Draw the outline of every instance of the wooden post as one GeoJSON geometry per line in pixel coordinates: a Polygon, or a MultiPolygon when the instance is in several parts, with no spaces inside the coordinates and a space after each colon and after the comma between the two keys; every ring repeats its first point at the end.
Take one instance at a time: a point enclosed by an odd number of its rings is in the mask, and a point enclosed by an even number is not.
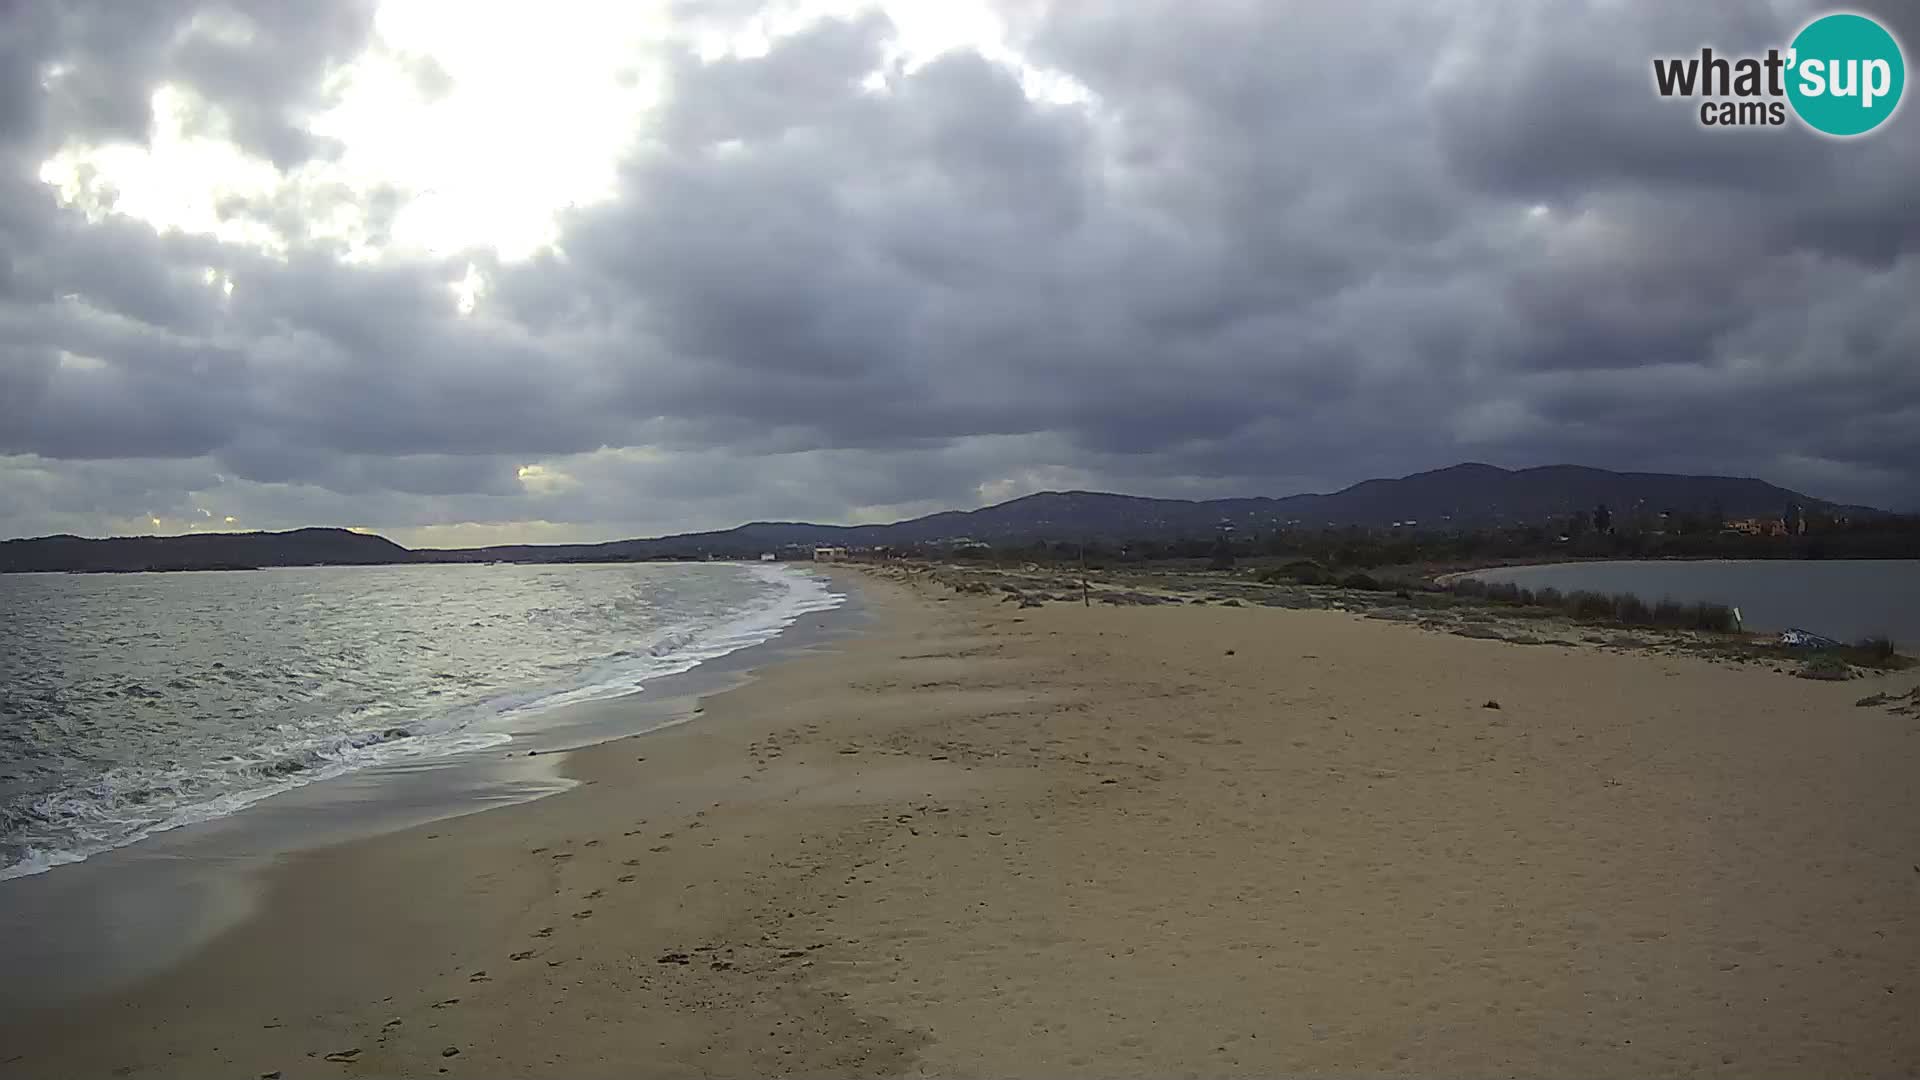
{"type": "Polygon", "coordinates": [[[1087,577],[1087,571],[1085,553],[1085,541],[1080,544],[1079,557],[1080,571],[1083,594],[1083,607],[1090,607],[1090,589],[1087,577]]]}

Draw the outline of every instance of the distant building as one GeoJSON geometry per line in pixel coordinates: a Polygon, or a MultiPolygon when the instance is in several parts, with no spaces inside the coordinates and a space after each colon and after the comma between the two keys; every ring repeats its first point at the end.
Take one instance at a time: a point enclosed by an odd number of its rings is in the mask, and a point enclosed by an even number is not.
{"type": "Polygon", "coordinates": [[[828,562],[845,560],[848,555],[848,549],[844,547],[830,546],[818,546],[813,549],[813,561],[828,562]]]}
{"type": "Polygon", "coordinates": [[[759,557],[759,561],[764,562],[772,562],[776,561],[776,554],[771,552],[761,553],[759,557]]]}

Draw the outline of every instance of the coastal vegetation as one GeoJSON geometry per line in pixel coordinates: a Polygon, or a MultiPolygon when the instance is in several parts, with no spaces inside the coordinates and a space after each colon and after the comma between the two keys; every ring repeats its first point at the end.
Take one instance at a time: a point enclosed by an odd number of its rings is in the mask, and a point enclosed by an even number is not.
{"type": "Polygon", "coordinates": [[[1887,515],[1861,520],[1809,519],[1806,533],[1769,535],[1735,531],[1708,515],[1680,515],[1661,530],[1643,530],[1641,525],[1597,508],[1590,515],[1572,516],[1558,523],[1466,529],[1386,528],[1377,527],[1230,529],[1183,539],[1087,540],[1068,536],[959,548],[933,544],[896,546],[896,553],[980,562],[1036,562],[1089,560],[1108,563],[1202,560],[1215,564],[1242,564],[1256,560],[1311,561],[1333,574],[1411,566],[1463,570],[1526,562],[1619,559],[1920,559],[1920,516],[1887,515]],[[1591,527],[1595,517],[1607,522],[1606,532],[1591,527]],[[1572,528],[1572,521],[1586,521],[1581,529],[1572,528]]]}
{"type": "Polygon", "coordinates": [[[1508,583],[1487,583],[1471,578],[1457,578],[1444,587],[1454,595],[1480,598],[1490,603],[1561,610],[1576,621],[1632,626],[1678,628],[1730,633],[1740,629],[1732,607],[1714,603],[1683,604],[1668,598],[1651,605],[1632,593],[1605,594],[1581,589],[1565,593],[1553,588],[1531,589],[1508,583]]]}
{"type": "Polygon", "coordinates": [[[1851,678],[1861,672],[1903,670],[1915,663],[1884,636],[1849,644],[1787,645],[1770,635],[1743,634],[1731,607],[1714,603],[1648,602],[1634,595],[1524,587],[1459,578],[1443,583],[1388,572],[1336,571],[1312,559],[1298,559],[1216,570],[1205,560],[1123,563],[1001,562],[892,560],[887,564],[908,577],[923,575],[962,594],[991,595],[1024,608],[1056,603],[1126,606],[1197,604],[1343,610],[1368,618],[1410,623],[1429,630],[1527,645],[1596,645],[1609,648],[1676,652],[1816,679],[1851,678]]]}

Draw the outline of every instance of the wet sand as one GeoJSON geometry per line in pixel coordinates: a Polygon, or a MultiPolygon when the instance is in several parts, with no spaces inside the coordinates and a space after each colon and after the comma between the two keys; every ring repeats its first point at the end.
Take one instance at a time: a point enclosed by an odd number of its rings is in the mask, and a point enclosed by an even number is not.
{"type": "Polygon", "coordinates": [[[8,1076],[1009,1075],[1910,1076],[1920,1059],[1920,716],[1854,701],[1879,689],[1905,693],[1920,675],[1824,684],[1696,659],[1470,639],[1337,612],[1201,605],[1024,608],[911,580],[868,579],[874,631],[708,699],[696,722],[569,755],[579,787],[547,799],[290,857],[272,875],[256,914],[171,970],[108,997],[0,1018],[0,1073],[8,1076]]]}

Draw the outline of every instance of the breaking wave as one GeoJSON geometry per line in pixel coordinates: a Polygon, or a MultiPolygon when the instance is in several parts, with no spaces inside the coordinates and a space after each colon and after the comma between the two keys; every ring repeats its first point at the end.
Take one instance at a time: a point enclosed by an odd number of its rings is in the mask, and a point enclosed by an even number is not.
{"type": "MultiPolygon", "coordinates": [[[[537,678],[487,686],[487,666],[451,647],[401,637],[393,644],[428,654],[384,686],[344,669],[254,672],[233,655],[163,679],[119,672],[106,689],[56,685],[38,693],[0,694],[0,783],[19,788],[0,800],[0,881],[34,874],[169,830],[226,816],[285,791],[371,766],[473,753],[507,744],[546,710],[639,692],[651,682],[772,639],[804,615],[836,608],[846,600],[816,576],[780,566],[746,566],[722,586],[673,582],[595,610],[620,648],[596,655],[579,648],[567,656],[541,656],[537,678]],[[172,718],[125,724],[129,733],[164,727],[184,732],[172,744],[198,752],[124,754],[113,762],[113,718],[167,709],[167,694],[187,695],[239,683],[247,692],[260,693],[274,679],[257,724],[226,724],[196,743],[213,726],[172,718]],[[466,667],[458,672],[428,670],[427,662],[466,667]],[[98,707],[110,703],[115,711],[103,722],[98,707]],[[17,718],[27,736],[5,729],[17,718]]],[[[524,621],[535,629],[558,618],[551,607],[528,607],[524,621]]],[[[566,609],[571,637],[585,641],[581,616],[566,609]]],[[[484,636],[486,619],[475,619],[468,632],[484,636]]],[[[216,712],[196,698],[203,715],[216,712]]]]}

